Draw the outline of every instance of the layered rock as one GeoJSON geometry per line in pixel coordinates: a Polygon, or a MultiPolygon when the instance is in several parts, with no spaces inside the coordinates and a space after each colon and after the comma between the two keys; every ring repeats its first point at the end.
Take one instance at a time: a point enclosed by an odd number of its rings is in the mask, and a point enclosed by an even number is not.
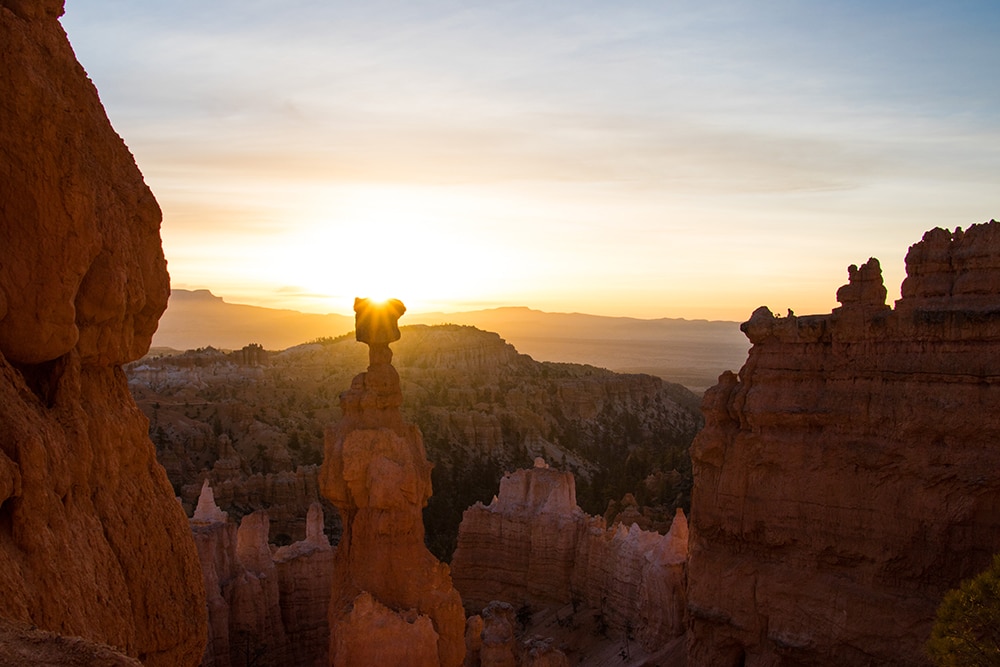
{"type": "Polygon", "coordinates": [[[321,476],[321,490],[340,511],[344,530],[336,553],[330,610],[330,664],[335,666],[389,664],[460,666],[463,660],[465,618],[459,595],[452,585],[448,566],[437,561],[424,545],[424,529],[421,512],[431,494],[430,470],[418,427],[404,421],[399,409],[402,399],[399,377],[391,363],[390,343],[400,338],[396,320],[405,309],[395,300],[381,307],[359,298],[355,304],[358,340],[369,344],[370,365],[341,396],[342,420],[326,432],[326,450],[321,476]]]}
{"type": "Polygon", "coordinates": [[[742,328],[754,346],[739,376],[726,372],[704,398],[706,425],[692,447],[694,474],[689,572],[689,665],[926,665],[922,649],[943,592],[984,568],[1000,546],[1000,420],[995,408],[1000,400],[1000,224],[992,222],[952,232],[936,228],[909,249],[901,299],[888,308],[877,259],[849,270],[849,283],[837,292],[842,305],[829,315],[777,318],[761,307],[742,328]]]}
{"type": "Polygon", "coordinates": [[[308,512],[305,539],[288,546],[277,549],[273,555],[278,581],[281,614],[288,645],[286,664],[313,667],[322,667],[328,664],[330,633],[328,617],[335,551],[324,533],[324,519],[320,503],[313,503],[308,512]]]}
{"type": "Polygon", "coordinates": [[[687,522],[679,509],[668,534],[663,535],[620,524],[608,531],[602,518],[589,516],[576,505],[575,484],[572,474],[550,468],[539,458],[533,468],[504,475],[499,493],[488,507],[478,503],[464,513],[457,547],[452,564],[454,580],[468,608],[481,609],[496,599],[518,606],[541,607],[571,603],[597,609],[611,627],[632,629],[643,644],[649,647],[660,645],[684,632],[684,568],[687,552],[687,522]]]}
{"type": "Polygon", "coordinates": [[[190,665],[198,663],[205,640],[205,601],[195,548],[184,516],[146,433],[148,424],[130,395],[120,366],[145,354],[168,297],[169,283],[159,237],[160,211],[126,147],[111,127],[94,88],[77,61],[57,19],[62,12],[62,1],[0,2],[0,210],[0,434],[0,617],[111,645],[149,665],[190,665]]]}
{"type": "Polygon", "coordinates": [[[211,487],[206,483],[191,525],[201,560],[209,610],[209,637],[202,662],[205,667],[236,667],[250,663],[262,667],[292,664],[306,666],[325,665],[329,633],[326,619],[334,552],[323,532],[322,508],[316,503],[310,508],[306,539],[275,550],[268,543],[269,523],[266,511],[259,510],[244,517],[238,529],[214,503],[211,487]]]}

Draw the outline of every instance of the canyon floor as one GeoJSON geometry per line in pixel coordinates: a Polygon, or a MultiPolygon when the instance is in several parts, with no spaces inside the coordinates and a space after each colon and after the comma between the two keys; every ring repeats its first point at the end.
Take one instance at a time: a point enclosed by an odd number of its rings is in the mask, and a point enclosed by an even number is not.
{"type": "Polygon", "coordinates": [[[523,635],[551,638],[553,644],[564,653],[572,666],[585,667],[685,667],[685,637],[678,637],[657,650],[648,652],[635,638],[628,639],[625,632],[609,630],[602,621],[599,610],[591,608],[578,609],[575,613],[572,603],[564,606],[543,609],[533,615],[531,622],[526,625],[523,635]]]}

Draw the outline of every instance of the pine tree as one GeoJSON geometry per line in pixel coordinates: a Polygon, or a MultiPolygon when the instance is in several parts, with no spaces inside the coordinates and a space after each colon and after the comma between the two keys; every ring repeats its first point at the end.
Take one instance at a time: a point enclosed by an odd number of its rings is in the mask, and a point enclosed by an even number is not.
{"type": "Polygon", "coordinates": [[[1000,666],[1000,553],[993,558],[991,567],[975,577],[962,582],[959,588],[947,592],[939,608],[930,638],[926,645],[927,653],[938,667],[977,667],[1000,666]]]}

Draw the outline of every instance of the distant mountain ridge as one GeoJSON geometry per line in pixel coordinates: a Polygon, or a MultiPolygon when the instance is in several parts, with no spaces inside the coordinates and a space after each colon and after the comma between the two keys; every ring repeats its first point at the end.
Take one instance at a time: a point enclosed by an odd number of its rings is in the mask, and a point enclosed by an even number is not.
{"type": "MultiPolygon", "coordinates": [[[[407,313],[400,324],[464,324],[495,332],[535,360],[590,364],[620,372],[646,372],[686,386],[699,392],[714,384],[723,371],[740,369],[750,345],[736,322],[664,318],[651,320],[572,313],[550,313],[523,307],[504,307],[492,309],[457,313],[407,313]]],[[[153,340],[153,345],[181,350],[208,346],[235,350],[253,342],[273,350],[285,349],[304,342],[351,332],[354,327],[353,315],[315,314],[229,303],[207,290],[174,290],[153,340]]]]}
{"type": "Polygon", "coordinates": [[[250,343],[258,343],[271,350],[283,349],[324,336],[336,336],[353,330],[355,317],[335,314],[311,314],[298,311],[228,303],[208,290],[172,289],[167,309],[161,318],[152,343],[154,347],[166,347],[182,350],[211,346],[222,349],[238,349],[250,343]]]}

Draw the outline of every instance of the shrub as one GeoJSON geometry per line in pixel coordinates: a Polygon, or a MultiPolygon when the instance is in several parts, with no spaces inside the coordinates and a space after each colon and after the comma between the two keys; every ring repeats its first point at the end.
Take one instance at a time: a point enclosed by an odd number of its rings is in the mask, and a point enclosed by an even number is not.
{"type": "Polygon", "coordinates": [[[927,652],[936,665],[943,667],[975,667],[1000,666],[1000,553],[993,558],[992,566],[975,577],[962,582],[959,588],[949,591],[945,596],[938,610],[930,638],[926,646],[927,652]]]}

